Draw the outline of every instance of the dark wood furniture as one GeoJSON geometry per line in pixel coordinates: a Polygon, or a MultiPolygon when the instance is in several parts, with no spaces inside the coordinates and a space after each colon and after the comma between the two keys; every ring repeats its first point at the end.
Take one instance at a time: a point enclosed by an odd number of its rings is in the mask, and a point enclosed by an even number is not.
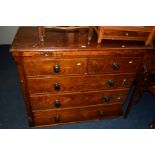
{"type": "Polygon", "coordinates": [[[38,27],[39,33],[39,38],[41,42],[44,42],[47,36],[46,35],[46,31],[50,29],[60,30],[65,31],[69,31],[67,32],[71,31],[75,31],[81,29],[88,29],[88,43],[89,45],[92,39],[93,31],[93,27],[91,26],[40,26],[38,27]]]}
{"type": "Polygon", "coordinates": [[[104,39],[105,41],[106,39],[111,40],[123,40],[140,41],[144,41],[146,46],[151,45],[155,35],[155,27],[151,26],[97,26],[99,27],[95,27],[95,29],[98,35],[98,43],[102,43],[100,42],[104,39]]]}
{"type": "Polygon", "coordinates": [[[130,99],[130,101],[127,107],[127,109],[124,114],[124,118],[126,118],[132,107],[132,106],[136,104],[142,95],[142,94],[144,91],[148,91],[154,95],[155,95],[155,53],[153,50],[152,52],[148,52],[144,57],[143,64],[142,64],[137,72],[137,74],[134,82],[135,86],[132,96],[130,99]]]}
{"type": "Polygon", "coordinates": [[[88,39],[88,30],[80,29],[77,31],[71,31],[69,32],[52,29],[46,32],[46,37],[45,41],[40,41],[38,38],[38,27],[20,27],[14,40],[11,50],[12,54],[17,65],[18,72],[28,114],[29,122],[30,126],[54,125],[72,122],[78,122],[92,120],[107,119],[123,116],[122,108],[130,87],[135,78],[137,71],[143,62],[146,54],[150,52],[154,52],[154,48],[150,47],[145,47],[143,43],[139,42],[134,43],[129,41],[128,42],[122,41],[104,41],[103,45],[97,44],[98,36],[94,33],[90,44],[87,43],[88,39]]]}

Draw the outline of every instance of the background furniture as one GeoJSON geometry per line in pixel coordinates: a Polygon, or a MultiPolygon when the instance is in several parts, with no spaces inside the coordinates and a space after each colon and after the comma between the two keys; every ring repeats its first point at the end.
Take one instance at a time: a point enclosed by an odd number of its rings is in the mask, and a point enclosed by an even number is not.
{"type": "MultiPolygon", "coordinates": [[[[126,111],[124,115],[125,119],[126,118],[132,107],[132,106],[136,104],[142,95],[142,94],[144,91],[148,91],[154,95],[155,95],[155,62],[155,52],[149,52],[145,55],[144,59],[143,64],[142,64],[137,72],[137,75],[135,79],[135,88],[132,96],[129,103],[126,111]]],[[[151,128],[152,126],[153,128],[155,121],[155,119],[153,119],[153,121],[149,124],[151,128]]]]}
{"type": "Polygon", "coordinates": [[[144,41],[146,46],[151,45],[154,38],[155,32],[155,28],[150,26],[97,26],[99,27],[95,27],[95,29],[98,35],[98,43],[102,43],[100,42],[104,39],[107,40],[123,40],[140,41],[144,41]]]}
{"type": "Polygon", "coordinates": [[[130,87],[135,78],[137,71],[141,65],[146,54],[155,50],[151,47],[146,47],[140,43],[132,44],[129,42],[123,46],[125,42],[121,41],[116,43],[112,42],[106,43],[102,46],[98,46],[97,41],[97,36],[94,36],[89,46],[87,46],[88,38],[88,30],[80,30],[67,33],[63,31],[57,31],[53,30],[49,32],[46,32],[47,38],[42,44],[38,38],[38,27],[21,27],[18,32],[15,38],[11,49],[13,57],[17,64],[18,71],[29,119],[29,123],[31,127],[36,126],[61,124],[65,123],[104,119],[108,119],[122,116],[123,112],[122,109],[130,87]]]}
{"type": "Polygon", "coordinates": [[[73,31],[81,29],[88,29],[88,44],[90,44],[90,42],[92,39],[93,31],[93,27],[89,26],[40,26],[38,27],[39,29],[39,37],[40,41],[44,42],[46,37],[47,37],[46,33],[46,29],[53,29],[67,31],[73,31]]]}

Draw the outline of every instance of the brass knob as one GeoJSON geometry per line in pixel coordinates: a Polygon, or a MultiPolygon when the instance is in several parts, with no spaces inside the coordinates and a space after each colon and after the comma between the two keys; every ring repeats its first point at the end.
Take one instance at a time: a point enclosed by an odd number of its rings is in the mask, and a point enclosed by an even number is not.
{"type": "Polygon", "coordinates": [[[105,96],[103,97],[104,101],[105,102],[110,102],[110,100],[109,96],[105,96]]]}
{"type": "Polygon", "coordinates": [[[106,114],[102,111],[99,111],[99,114],[101,117],[105,115],[106,114]]]}
{"type": "Polygon", "coordinates": [[[60,71],[60,66],[57,64],[55,64],[54,67],[54,71],[55,73],[59,73],[60,71]]]}
{"type": "Polygon", "coordinates": [[[55,91],[56,90],[60,90],[61,88],[59,83],[55,83],[54,86],[55,91]]]}
{"type": "Polygon", "coordinates": [[[110,87],[114,86],[115,82],[112,80],[108,80],[108,83],[110,87]]]}
{"type": "Polygon", "coordinates": [[[55,107],[58,108],[62,105],[61,104],[60,100],[55,100],[54,104],[55,102],[55,107]]]}
{"type": "Polygon", "coordinates": [[[58,115],[54,117],[54,121],[56,122],[60,122],[61,120],[60,115],[59,117],[58,115]]]}
{"type": "Polygon", "coordinates": [[[116,63],[113,63],[112,66],[113,70],[119,70],[120,69],[120,65],[116,63]]]}

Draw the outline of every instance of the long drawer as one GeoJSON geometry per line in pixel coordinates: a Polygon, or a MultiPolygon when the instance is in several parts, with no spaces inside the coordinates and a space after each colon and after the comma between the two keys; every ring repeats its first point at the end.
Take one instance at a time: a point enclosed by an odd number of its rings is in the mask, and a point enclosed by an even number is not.
{"type": "Polygon", "coordinates": [[[93,90],[115,89],[118,88],[129,88],[135,76],[135,74],[104,74],[106,75],[97,76],[99,75],[79,76],[66,76],[59,77],[61,76],[55,77],[50,76],[52,77],[36,78],[27,78],[28,85],[28,89],[30,94],[47,93],[51,93],[70,92],[81,92],[93,90]]]}
{"type": "Polygon", "coordinates": [[[81,108],[63,109],[51,110],[41,111],[37,111],[33,112],[34,119],[35,125],[42,125],[55,124],[64,123],[81,121],[90,120],[101,119],[108,118],[121,115],[122,104],[117,103],[113,105],[98,105],[85,107],[81,108]]]}
{"type": "Polygon", "coordinates": [[[44,110],[58,108],[64,108],[82,106],[86,106],[90,105],[103,104],[107,105],[112,104],[117,102],[123,103],[128,93],[128,89],[122,89],[118,90],[113,90],[95,91],[91,92],[75,93],[71,93],[55,94],[37,95],[33,95],[30,97],[32,110],[44,110]]]}
{"type": "Polygon", "coordinates": [[[102,58],[90,58],[88,62],[88,74],[94,74],[98,73],[96,74],[103,73],[115,73],[126,72],[130,73],[135,72],[138,68],[142,60],[142,58],[138,57],[115,57],[109,56],[105,56],[102,58]]]}
{"type": "Polygon", "coordinates": [[[26,59],[25,57],[24,62],[24,67],[26,76],[46,75],[66,75],[66,74],[70,75],[75,74],[75,75],[82,74],[86,72],[86,66],[87,60],[86,58],[62,59],[43,58],[32,58],[26,59]]]}

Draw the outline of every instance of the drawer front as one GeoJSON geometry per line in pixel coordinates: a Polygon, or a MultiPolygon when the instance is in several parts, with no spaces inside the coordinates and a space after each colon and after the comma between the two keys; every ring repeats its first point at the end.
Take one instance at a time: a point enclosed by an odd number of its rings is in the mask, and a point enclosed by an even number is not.
{"type": "Polygon", "coordinates": [[[103,38],[106,37],[104,38],[108,38],[108,36],[112,38],[113,37],[118,36],[119,37],[123,37],[124,38],[125,37],[130,39],[126,39],[129,40],[131,39],[129,38],[140,38],[137,40],[145,40],[148,36],[150,32],[144,31],[130,31],[116,30],[118,31],[114,30],[107,30],[105,29],[103,38]]]}
{"type": "Polygon", "coordinates": [[[75,93],[57,94],[39,95],[34,95],[30,97],[31,99],[31,104],[32,110],[44,110],[56,108],[56,109],[63,108],[81,106],[85,106],[92,105],[103,104],[107,105],[112,104],[118,102],[123,103],[128,93],[128,89],[125,89],[121,90],[115,90],[97,91],[91,92],[75,93]]]}
{"type": "Polygon", "coordinates": [[[56,77],[36,78],[27,78],[28,86],[30,94],[43,93],[51,93],[70,92],[80,92],[92,90],[100,90],[109,89],[124,88],[129,88],[134,78],[135,74],[104,74],[106,75],[98,76],[76,76],[60,77],[56,77]]]}
{"type": "Polygon", "coordinates": [[[106,56],[102,58],[93,58],[89,59],[88,68],[88,72],[89,74],[104,73],[112,73],[123,72],[127,72],[127,73],[129,72],[134,73],[138,68],[140,64],[142,59],[141,58],[125,57],[116,58],[114,57],[106,56]]]}
{"type": "Polygon", "coordinates": [[[91,106],[82,108],[64,109],[51,110],[43,111],[39,111],[33,112],[35,125],[40,125],[57,124],[62,123],[73,122],[97,119],[101,119],[108,118],[121,115],[122,104],[118,104],[120,103],[117,104],[105,106],[103,105],[91,106]]]}
{"type": "Polygon", "coordinates": [[[81,74],[85,73],[86,69],[86,62],[87,62],[85,58],[71,59],[60,59],[40,58],[36,59],[37,58],[33,59],[24,59],[24,64],[25,72],[26,76],[46,75],[53,75],[76,74],[81,74]]]}

